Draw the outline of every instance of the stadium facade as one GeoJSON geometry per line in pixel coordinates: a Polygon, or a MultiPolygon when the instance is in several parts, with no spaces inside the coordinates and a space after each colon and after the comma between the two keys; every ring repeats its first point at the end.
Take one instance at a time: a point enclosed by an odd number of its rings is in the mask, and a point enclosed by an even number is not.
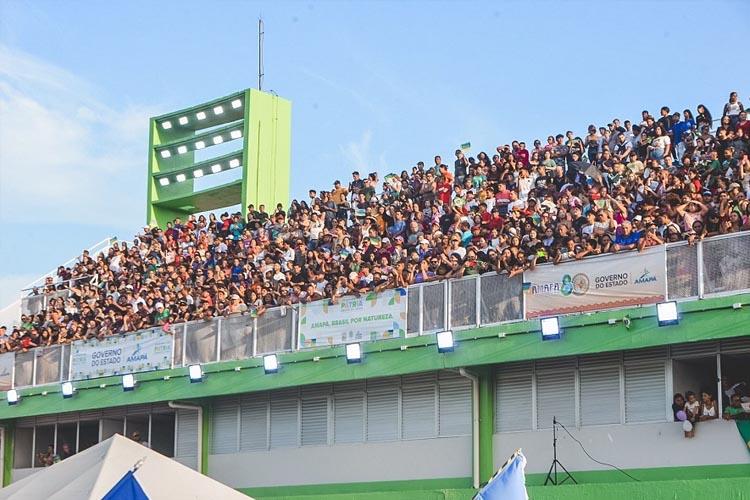
{"type": "MultiPolygon", "coordinates": [[[[527,482],[531,499],[566,498],[678,498],[745,498],[750,490],[750,447],[733,421],[715,420],[697,424],[694,438],[685,438],[672,409],[672,393],[708,389],[718,397],[719,409],[727,402],[722,380],[747,380],[750,363],[750,233],[708,239],[695,245],[673,243],[634,258],[661,260],[663,267],[638,273],[617,272],[627,258],[615,255],[541,268],[569,277],[541,284],[529,273],[511,278],[493,273],[416,285],[394,292],[385,303],[373,295],[357,299],[365,321],[380,321],[392,307],[397,311],[393,328],[367,336],[338,335],[339,320],[311,322],[315,305],[272,308],[260,316],[240,315],[154,329],[111,339],[4,354],[0,360],[0,383],[6,391],[0,405],[3,485],[35,473],[43,466],[39,453],[50,445],[58,456],[67,444],[74,453],[118,433],[139,435],[150,447],[256,498],[445,498],[468,498],[519,447],[528,459],[527,482]],[[593,303],[586,313],[570,313],[556,302],[582,299],[599,284],[641,281],[664,292],[629,299],[632,305],[593,303]],[[579,484],[543,486],[552,458],[552,417],[570,432],[558,429],[558,457],[579,484]],[[659,327],[656,302],[677,301],[677,323],[659,327]],[[539,318],[559,318],[560,337],[544,341],[539,318]],[[357,341],[362,349],[361,362],[347,362],[347,344],[357,341]],[[439,332],[452,332],[452,342],[438,347],[439,332]],[[126,374],[134,374],[134,388],[122,386],[126,374]],[[73,393],[63,397],[63,382],[72,381],[73,393]],[[275,353],[279,370],[268,364],[275,353]],[[12,405],[10,389],[19,397],[12,405]]],[[[186,176],[204,165],[192,157],[167,164],[160,151],[203,139],[187,128],[175,136],[162,135],[161,124],[240,100],[257,103],[262,116],[254,116],[250,105],[228,122],[212,123],[212,133],[227,132],[241,119],[243,137],[264,137],[263,120],[273,109],[274,96],[248,91],[151,120],[149,220],[161,223],[177,214],[218,207],[224,195],[256,202],[284,201],[274,189],[286,178],[267,181],[268,193],[251,192],[256,166],[249,159],[258,146],[244,139],[241,164],[250,164],[241,181],[198,195],[186,176]]],[[[277,152],[288,166],[288,143],[277,152]]],[[[330,314],[327,302],[315,314],[330,314]]]]}

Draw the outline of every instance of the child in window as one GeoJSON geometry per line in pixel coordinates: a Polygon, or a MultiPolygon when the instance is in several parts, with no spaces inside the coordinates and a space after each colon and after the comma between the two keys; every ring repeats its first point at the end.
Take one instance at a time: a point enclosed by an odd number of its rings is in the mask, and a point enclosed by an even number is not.
{"type": "Polygon", "coordinates": [[[696,397],[695,393],[691,391],[685,392],[686,401],[684,410],[687,416],[687,420],[692,424],[692,429],[689,431],[685,431],[685,437],[689,437],[691,438],[695,436],[695,425],[699,419],[700,413],[700,403],[696,397]]]}

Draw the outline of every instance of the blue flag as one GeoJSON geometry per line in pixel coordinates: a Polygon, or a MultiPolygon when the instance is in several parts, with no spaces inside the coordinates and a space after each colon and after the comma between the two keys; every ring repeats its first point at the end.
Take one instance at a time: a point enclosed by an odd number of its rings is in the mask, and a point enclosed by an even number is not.
{"type": "Polygon", "coordinates": [[[128,471],[108,493],[104,496],[102,500],[149,500],[147,496],[135,477],[133,471],[128,471]]]}
{"type": "Polygon", "coordinates": [[[473,500],[528,500],[525,484],[525,477],[524,470],[526,463],[526,459],[519,449],[505,464],[475,496],[473,500]]]}

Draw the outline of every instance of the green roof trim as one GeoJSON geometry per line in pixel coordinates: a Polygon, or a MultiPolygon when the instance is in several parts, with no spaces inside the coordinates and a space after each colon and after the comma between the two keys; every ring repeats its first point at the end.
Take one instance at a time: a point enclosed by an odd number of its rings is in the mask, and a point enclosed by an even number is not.
{"type": "Polygon", "coordinates": [[[447,369],[653,347],[672,344],[750,336],[750,293],[680,303],[681,324],[659,328],[655,322],[655,306],[603,312],[561,318],[563,336],[561,340],[541,342],[537,320],[492,326],[456,332],[456,347],[453,353],[437,354],[434,335],[403,339],[393,339],[363,344],[364,361],[360,364],[346,364],[344,346],[278,354],[281,366],[279,373],[267,375],[263,371],[261,358],[222,362],[204,365],[204,382],[191,384],[187,379],[187,368],[136,374],[138,385],[135,391],[123,393],[119,377],[74,382],[77,392],[73,398],[63,399],[59,393],[60,384],[19,390],[22,400],[12,407],[0,401],[0,420],[172,400],[199,400],[217,396],[238,394],[321,383],[328,383],[447,369]],[[608,319],[622,319],[627,313],[633,322],[628,330],[620,321],[611,327],[608,319]],[[735,311],[731,305],[739,302],[745,306],[735,311]]]}

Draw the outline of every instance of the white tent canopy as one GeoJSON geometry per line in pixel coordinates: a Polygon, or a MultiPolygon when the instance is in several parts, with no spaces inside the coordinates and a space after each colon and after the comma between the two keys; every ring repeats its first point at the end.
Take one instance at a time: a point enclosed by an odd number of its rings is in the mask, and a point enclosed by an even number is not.
{"type": "Polygon", "coordinates": [[[217,498],[226,499],[248,500],[249,497],[152,450],[120,435],[115,435],[99,444],[0,490],[0,499],[24,500],[35,499],[66,500],[101,499],[137,462],[143,461],[134,475],[148,497],[153,500],[168,499],[212,500],[217,498]]]}

